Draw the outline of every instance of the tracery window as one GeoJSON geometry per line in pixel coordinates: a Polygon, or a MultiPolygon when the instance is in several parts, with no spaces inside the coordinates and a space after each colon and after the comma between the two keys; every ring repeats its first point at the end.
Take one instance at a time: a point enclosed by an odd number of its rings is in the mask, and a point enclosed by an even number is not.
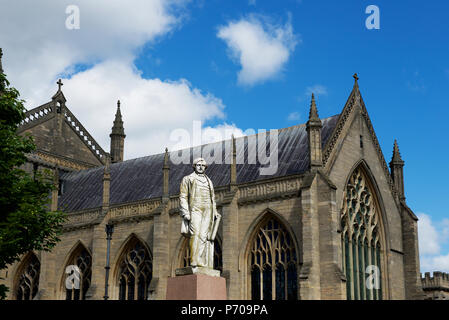
{"type": "Polygon", "coordinates": [[[148,295],[148,290],[152,277],[152,260],[148,251],[140,241],[136,239],[133,239],[128,247],[120,265],[119,276],[119,300],[146,300],[148,295]]]}
{"type": "MultiPolygon", "coordinates": [[[[221,242],[217,237],[214,241],[214,269],[222,271],[223,267],[222,260],[222,253],[221,242]]],[[[190,266],[190,252],[189,243],[188,239],[186,239],[183,244],[181,258],[181,267],[186,267],[190,266]]]]}
{"type": "Polygon", "coordinates": [[[18,280],[18,284],[17,288],[16,295],[17,300],[32,300],[36,295],[38,291],[40,270],[40,263],[38,259],[34,253],[29,253],[26,257],[24,261],[24,265],[18,280]]]}
{"type": "Polygon", "coordinates": [[[80,245],[80,246],[74,253],[69,261],[68,265],[74,265],[78,266],[80,274],[79,275],[79,290],[74,287],[71,289],[66,289],[66,300],[83,300],[86,298],[86,294],[89,288],[91,283],[92,265],[92,258],[90,254],[84,246],[80,245]]]}
{"type": "Polygon", "coordinates": [[[347,300],[382,300],[382,270],[381,265],[383,245],[381,235],[381,224],[379,215],[380,211],[376,202],[373,197],[373,193],[361,168],[357,168],[352,174],[344,192],[343,207],[341,213],[342,245],[342,249],[343,269],[346,275],[347,300]]]}
{"type": "Polygon", "coordinates": [[[297,257],[294,243],[290,235],[280,222],[273,217],[265,222],[259,229],[252,241],[248,258],[249,266],[251,300],[296,300],[298,291],[297,282],[297,257]]]}

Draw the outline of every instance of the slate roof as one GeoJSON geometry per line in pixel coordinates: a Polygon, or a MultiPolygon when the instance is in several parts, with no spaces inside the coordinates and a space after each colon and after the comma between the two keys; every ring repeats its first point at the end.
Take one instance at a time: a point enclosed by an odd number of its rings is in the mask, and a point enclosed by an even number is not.
{"type": "MultiPolygon", "coordinates": [[[[278,169],[274,175],[261,175],[259,169],[267,166],[261,165],[258,160],[255,165],[248,163],[248,148],[251,155],[256,151],[253,143],[248,143],[251,139],[260,138],[260,134],[236,138],[237,168],[237,183],[245,183],[269,178],[304,173],[309,167],[306,125],[302,124],[278,130],[278,169]]],[[[164,153],[114,163],[110,165],[110,205],[133,202],[162,196],[162,187],[163,181],[162,170],[164,159],[164,153]]],[[[169,194],[174,195],[179,194],[179,186],[182,178],[192,172],[191,163],[200,150],[222,150],[222,164],[213,163],[208,166],[206,173],[211,179],[215,188],[228,185],[230,180],[230,149],[231,139],[219,142],[182,150],[170,152],[169,194]],[[190,164],[173,164],[173,160],[183,152],[190,153],[190,164]]],[[[63,180],[64,190],[58,201],[60,209],[68,212],[101,207],[102,203],[103,173],[104,167],[98,167],[90,169],[62,174],[59,179],[63,180]]],[[[321,135],[323,148],[334,129],[339,115],[321,119],[323,125],[321,135]]],[[[269,156],[269,134],[267,134],[267,152],[269,156]]]]}

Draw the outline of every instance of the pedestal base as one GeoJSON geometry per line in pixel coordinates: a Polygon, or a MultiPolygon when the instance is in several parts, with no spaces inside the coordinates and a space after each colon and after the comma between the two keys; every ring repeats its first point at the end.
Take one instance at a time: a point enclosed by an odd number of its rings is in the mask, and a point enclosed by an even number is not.
{"type": "Polygon", "coordinates": [[[226,300],[226,282],[225,278],[197,273],[195,274],[191,274],[173,277],[168,277],[166,300],[226,300]]]}
{"type": "Polygon", "coordinates": [[[220,272],[221,271],[210,268],[202,267],[195,267],[187,266],[189,267],[179,268],[175,270],[175,275],[177,276],[181,276],[195,274],[200,274],[217,277],[220,277],[220,272]]]}

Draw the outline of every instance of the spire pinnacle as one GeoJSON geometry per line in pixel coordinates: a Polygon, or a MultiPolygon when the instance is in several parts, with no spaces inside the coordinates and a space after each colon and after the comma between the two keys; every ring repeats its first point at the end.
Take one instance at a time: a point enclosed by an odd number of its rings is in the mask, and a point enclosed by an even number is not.
{"type": "Polygon", "coordinates": [[[111,155],[108,153],[105,154],[105,159],[104,174],[104,178],[106,177],[110,178],[110,171],[111,155]]]}
{"type": "Polygon", "coordinates": [[[312,93],[310,108],[309,115],[309,119],[307,123],[308,128],[309,127],[312,126],[322,126],[321,121],[318,115],[317,107],[316,104],[314,94],[312,93]]]}
{"type": "Polygon", "coordinates": [[[102,210],[104,214],[106,214],[109,208],[110,200],[110,181],[111,179],[110,174],[110,170],[111,156],[108,152],[105,155],[105,164],[103,174],[103,182],[102,199],[103,197],[102,206],[102,210]]]}
{"type": "Polygon", "coordinates": [[[232,134],[231,139],[232,152],[231,156],[230,173],[230,189],[232,190],[236,190],[237,179],[236,162],[236,142],[234,134],[232,134]]]}
{"type": "Polygon", "coordinates": [[[120,107],[120,100],[118,100],[117,103],[117,111],[116,109],[115,119],[113,123],[112,132],[111,134],[122,135],[124,136],[125,135],[124,130],[122,117],[120,107]]]}
{"type": "Polygon", "coordinates": [[[116,120],[118,115],[119,116],[121,121],[121,117],[120,104],[120,100],[118,100],[117,103],[116,120]]]}
{"type": "Polygon", "coordinates": [[[309,116],[309,120],[314,120],[319,119],[317,108],[314,95],[312,92],[311,104],[310,107],[309,116]]]}
{"type": "Polygon", "coordinates": [[[315,100],[314,94],[312,92],[311,104],[310,106],[309,119],[306,124],[306,129],[308,138],[309,154],[309,170],[314,170],[322,166],[321,133],[322,123],[319,117],[315,100]]]}
{"type": "Polygon", "coordinates": [[[390,165],[390,171],[392,179],[394,183],[395,188],[398,194],[400,200],[405,200],[404,183],[404,176],[403,172],[404,162],[401,157],[400,154],[398,145],[396,139],[394,142],[393,154],[392,159],[389,165],[390,165]]]}
{"type": "Polygon", "coordinates": [[[163,167],[163,193],[163,202],[167,202],[169,198],[169,169],[170,171],[169,162],[169,155],[168,148],[165,148],[164,162],[163,167]]]}
{"type": "Polygon", "coordinates": [[[169,169],[169,154],[167,146],[165,149],[164,162],[163,170],[164,169],[169,169]]]}
{"type": "Polygon", "coordinates": [[[120,110],[120,102],[118,99],[117,106],[117,112],[116,110],[115,118],[110,136],[111,140],[111,153],[112,163],[118,162],[122,162],[124,158],[124,140],[126,136],[124,130],[122,118],[120,110]]]}
{"type": "Polygon", "coordinates": [[[399,148],[397,142],[396,138],[394,141],[393,155],[392,158],[392,162],[403,162],[403,161],[400,154],[399,148]]]}

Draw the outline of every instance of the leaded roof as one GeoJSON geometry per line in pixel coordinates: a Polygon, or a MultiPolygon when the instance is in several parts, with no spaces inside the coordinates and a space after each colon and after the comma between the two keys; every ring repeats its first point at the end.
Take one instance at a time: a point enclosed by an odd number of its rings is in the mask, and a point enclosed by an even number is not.
{"type": "MultiPolygon", "coordinates": [[[[247,183],[265,179],[304,173],[308,168],[309,163],[306,124],[301,124],[278,130],[278,169],[273,175],[261,175],[260,168],[265,166],[258,161],[254,164],[248,163],[248,154],[256,153],[256,145],[250,141],[259,141],[261,134],[236,138],[237,174],[237,184],[247,183]]],[[[110,205],[114,205],[154,198],[162,196],[164,153],[162,153],[110,164],[110,205]]],[[[103,175],[104,166],[90,169],[60,174],[64,184],[64,191],[59,200],[59,207],[66,212],[70,212],[100,207],[102,203],[103,175]]],[[[174,164],[173,159],[183,151],[170,151],[169,195],[179,194],[179,187],[182,178],[192,172],[191,164],[195,156],[200,154],[200,150],[222,150],[221,163],[211,163],[206,171],[216,188],[228,185],[230,181],[230,172],[231,140],[226,140],[214,143],[182,150],[190,152],[190,160],[188,164],[174,164]]],[[[323,124],[321,134],[323,149],[338,120],[338,115],[320,120],[323,124]]],[[[267,155],[270,149],[269,140],[269,134],[267,134],[267,155]]]]}

